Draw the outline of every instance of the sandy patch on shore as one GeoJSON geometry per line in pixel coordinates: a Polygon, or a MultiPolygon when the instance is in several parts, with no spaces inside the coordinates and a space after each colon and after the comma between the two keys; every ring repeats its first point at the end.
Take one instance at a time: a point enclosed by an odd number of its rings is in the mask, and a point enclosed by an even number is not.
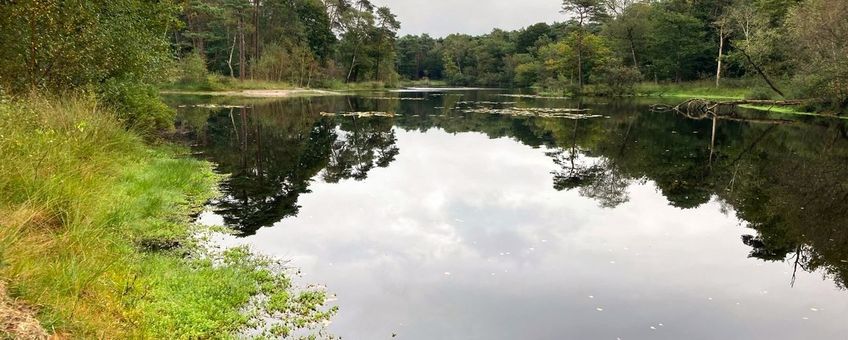
{"type": "Polygon", "coordinates": [[[225,91],[161,91],[161,93],[166,94],[202,95],[221,96],[243,97],[256,98],[279,98],[303,96],[333,96],[344,95],[343,93],[334,91],[309,89],[287,89],[285,90],[247,90],[225,91]]]}
{"type": "Polygon", "coordinates": [[[6,284],[0,280],[0,331],[0,335],[5,335],[15,339],[49,339],[48,334],[34,316],[36,311],[24,304],[9,298],[6,291],[6,284]]]}

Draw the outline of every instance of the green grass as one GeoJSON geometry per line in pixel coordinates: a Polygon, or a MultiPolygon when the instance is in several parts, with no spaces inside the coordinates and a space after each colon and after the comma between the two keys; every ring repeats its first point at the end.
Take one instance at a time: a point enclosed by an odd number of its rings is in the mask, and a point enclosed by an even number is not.
{"type": "Polygon", "coordinates": [[[170,145],[149,146],[89,97],[67,96],[63,99],[34,96],[15,100],[4,98],[0,104],[0,193],[0,268],[0,279],[8,282],[10,294],[38,308],[40,321],[49,331],[75,338],[228,338],[244,327],[281,330],[312,327],[329,318],[335,310],[322,307],[326,299],[307,299],[300,296],[324,296],[320,290],[296,291],[280,266],[270,259],[258,257],[241,248],[216,253],[203,245],[202,232],[189,223],[189,214],[215,194],[214,188],[219,177],[211,171],[211,164],[186,157],[187,150],[170,145]],[[267,317],[279,320],[268,325],[256,324],[267,317]],[[254,308],[244,309],[250,300],[254,308]]]}
{"type": "Polygon", "coordinates": [[[807,111],[798,106],[773,106],[755,105],[743,104],[738,107],[764,112],[787,116],[796,116],[798,115],[803,116],[822,117],[829,118],[848,119],[848,117],[842,116],[834,113],[832,114],[812,112],[807,111]]]}
{"type": "MultiPolygon", "coordinates": [[[[716,87],[714,80],[689,81],[685,82],[664,82],[660,83],[644,82],[636,84],[633,89],[633,95],[641,97],[654,97],[683,98],[687,99],[694,98],[723,100],[744,99],[777,99],[768,87],[760,79],[739,79],[729,78],[722,80],[720,87],[716,87]]],[[[562,88],[535,88],[538,94],[544,96],[574,96],[571,89],[564,85],[562,88]]],[[[584,86],[582,90],[583,96],[604,96],[603,87],[595,84],[589,84],[584,86]]]]}
{"type": "Polygon", "coordinates": [[[762,93],[761,85],[753,80],[727,79],[721,82],[723,83],[717,88],[714,81],[697,81],[677,83],[662,83],[658,84],[651,82],[645,82],[641,83],[636,86],[636,94],[641,96],[664,97],[698,98],[709,99],[739,99],[750,98],[755,92],[762,93]]]}

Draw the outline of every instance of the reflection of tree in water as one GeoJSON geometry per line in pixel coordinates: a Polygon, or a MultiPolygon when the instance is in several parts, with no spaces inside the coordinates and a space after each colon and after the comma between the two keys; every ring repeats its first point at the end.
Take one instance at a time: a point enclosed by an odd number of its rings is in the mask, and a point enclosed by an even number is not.
{"type": "Polygon", "coordinates": [[[560,169],[553,172],[554,188],[559,191],[585,187],[597,179],[598,173],[602,171],[598,165],[586,165],[581,162],[576,162],[580,155],[576,149],[572,148],[567,150],[558,150],[546,153],[550,157],[552,157],[554,162],[560,169]]]}
{"type": "Polygon", "coordinates": [[[292,114],[296,109],[284,106],[285,114],[277,114],[278,110],[259,111],[255,114],[246,109],[213,112],[208,118],[206,127],[195,131],[196,141],[206,156],[218,165],[218,171],[231,175],[219,186],[223,196],[213,203],[216,213],[223,217],[226,224],[235,229],[243,236],[253,235],[260,228],[270,226],[285,218],[298,215],[300,207],[297,203],[301,194],[308,193],[312,179],[325,169],[324,177],[329,183],[349,178],[360,180],[366,178],[369,171],[375,167],[387,167],[398,153],[391,123],[384,119],[364,120],[339,126],[332,119],[323,119],[313,114],[292,114]]]}
{"type": "Polygon", "coordinates": [[[758,234],[743,236],[741,241],[752,248],[750,257],[770,261],[786,261],[796,270],[823,271],[842,288],[848,286],[848,140],[845,134],[845,123],[832,121],[811,125],[788,127],[730,122],[720,122],[717,133],[712,134],[712,123],[682,119],[675,117],[636,117],[600,121],[581,121],[578,130],[572,124],[567,131],[556,132],[550,125],[544,127],[556,135],[555,150],[549,154],[560,169],[554,172],[554,187],[558,190],[579,189],[582,196],[597,199],[603,207],[614,207],[627,201],[627,186],[634,179],[651,180],[673,206],[686,209],[698,207],[714,199],[734,209],[738,217],[758,234]]]}
{"type": "Polygon", "coordinates": [[[590,164],[585,164],[585,158],[581,163],[579,159],[582,154],[577,143],[579,120],[574,120],[574,126],[571,147],[565,150],[561,149],[546,153],[554,162],[560,169],[553,172],[554,189],[561,191],[578,188],[581,196],[597,200],[605,208],[614,208],[629,201],[629,195],[627,188],[631,182],[618,171],[615,163],[606,158],[602,158],[590,164]]]}
{"type": "Polygon", "coordinates": [[[626,178],[619,172],[614,163],[607,159],[604,159],[595,166],[597,170],[594,177],[594,180],[580,188],[580,194],[585,197],[597,200],[605,208],[614,208],[629,201],[629,193],[627,189],[632,182],[626,178]]]}
{"type": "Polygon", "coordinates": [[[355,119],[343,125],[336,132],[329,156],[328,164],[323,173],[323,179],[329,183],[337,183],[344,179],[366,180],[369,171],[375,167],[387,167],[398,156],[399,150],[396,145],[396,136],[390,120],[382,119],[355,119]]]}
{"type": "Polygon", "coordinates": [[[252,117],[235,122],[232,133],[236,140],[236,145],[232,145],[233,139],[220,140],[231,136],[225,134],[210,137],[215,142],[224,144],[213,157],[221,171],[232,175],[221,184],[221,191],[226,195],[215,203],[216,212],[223,217],[227,225],[239,230],[242,235],[252,235],[260,228],[272,225],[284,218],[297,215],[300,207],[296,204],[300,195],[309,191],[310,179],[320,171],[326,163],[329,146],[333,139],[334,126],[325,122],[311,120],[299,121],[261,121],[262,117],[252,117]]]}
{"type": "Polygon", "coordinates": [[[797,269],[809,271],[822,270],[833,278],[842,289],[848,286],[848,179],[848,140],[840,133],[840,129],[831,127],[826,129],[816,128],[771,132],[757,149],[752,149],[739,161],[741,170],[733,179],[733,185],[720,196],[734,205],[740,218],[749,222],[749,226],[758,232],[757,236],[747,235],[742,240],[752,248],[751,257],[772,261],[790,260],[797,269]],[[804,143],[791,144],[799,139],[804,143]]]}

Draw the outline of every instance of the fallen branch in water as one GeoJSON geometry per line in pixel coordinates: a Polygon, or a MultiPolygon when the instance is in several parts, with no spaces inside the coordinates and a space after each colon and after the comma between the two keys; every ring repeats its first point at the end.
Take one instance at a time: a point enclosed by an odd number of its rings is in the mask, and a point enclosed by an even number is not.
{"type": "Polygon", "coordinates": [[[789,122],[785,120],[762,120],[742,118],[735,117],[735,109],[740,105],[759,105],[782,106],[791,106],[803,104],[804,100],[739,100],[718,102],[702,99],[690,99],[675,106],[660,104],[650,106],[652,112],[676,112],[688,118],[698,120],[712,117],[722,119],[757,123],[780,124],[785,124],[789,122]]]}
{"type": "Polygon", "coordinates": [[[685,115],[690,118],[701,119],[706,118],[710,115],[719,115],[723,112],[731,112],[736,109],[739,105],[758,105],[781,106],[791,106],[803,104],[804,100],[745,100],[723,101],[719,102],[702,99],[690,99],[675,106],[658,104],[650,106],[653,112],[667,112],[674,111],[685,115]]]}

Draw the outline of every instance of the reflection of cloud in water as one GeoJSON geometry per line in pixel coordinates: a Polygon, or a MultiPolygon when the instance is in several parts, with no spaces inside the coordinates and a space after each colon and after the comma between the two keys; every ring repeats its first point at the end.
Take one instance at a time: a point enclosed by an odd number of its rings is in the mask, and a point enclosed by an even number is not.
{"type": "Polygon", "coordinates": [[[301,211],[297,218],[286,219],[244,240],[260,251],[294,260],[292,264],[302,269],[307,282],[326,284],[338,297],[341,310],[332,327],[340,336],[357,339],[386,338],[395,333],[404,338],[432,339],[597,338],[605,339],[676,338],[804,338],[814,333],[819,338],[840,338],[848,329],[842,318],[848,313],[843,295],[816,274],[800,273],[799,285],[791,289],[785,263],[761,263],[746,258],[750,249],[739,241],[739,220],[722,213],[720,205],[714,201],[691,210],[674,209],[652,183],[629,185],[630,200],[614,209],[601,209],[596,201],[581,196],[578,190],[558,192],[551,187],[551,171],[556,170],[544,150],[532,149],[506,138],[493,140],[475,132],[453,135],[433,129],[429,133],[397,132],[398,148],[402,150],[390,167],[372,169],[366,181],[343,180],[335,185],[316,181],[300,199],[301,211]],[[823,309],[811,318],[810,305],[823,309]],[[753,332],[764,328],[775,332],[768,335],[753,332]]]}

